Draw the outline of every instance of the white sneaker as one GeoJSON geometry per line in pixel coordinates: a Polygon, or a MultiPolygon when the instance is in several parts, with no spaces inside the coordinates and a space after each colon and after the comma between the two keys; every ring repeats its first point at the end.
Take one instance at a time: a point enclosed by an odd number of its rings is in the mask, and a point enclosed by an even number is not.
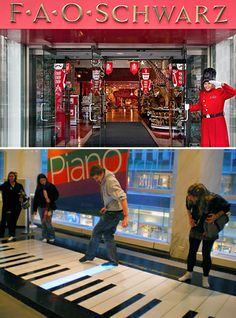
{"type": "Polygon", "coordinates": [[[55,239],[49,239],[50,244],[51,243],[54,243],[55,241],[55,239]]]}
{"type": "Polygon", "coordinates": [[[179,280],[177,281],[184,282],[191,279],[192,277],[192,272],[188,272],[188,270],[184,275],[177,279],[179,280]]]}
{"type": "Polygon", "coordinates": [[[41,242],[47,243],[47,239],[45,238],[41,240],[43,241],[41,242]]]}
{"type": "Polygon", "coordinates": [[[202,279],[202,287],[207,288],[209,288],[210,287],[209,282],[208,276],[203,276],[202,279]]]}
{"type": "Polygon", "coordinates": [[[11,241],[15,239],[13,238],[15,237],[11,236],[7,239],[7,241],[11,241]]]}

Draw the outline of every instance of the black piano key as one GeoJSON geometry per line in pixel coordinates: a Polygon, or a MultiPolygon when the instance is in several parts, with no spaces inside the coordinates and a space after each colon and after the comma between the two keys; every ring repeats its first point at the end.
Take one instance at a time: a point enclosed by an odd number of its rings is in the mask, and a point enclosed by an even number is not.
{"type": "Polygon", "coordinates": [[[191,310],[190,310],[181,318],[192,318],[194,317],[199,313],[191,310]]]}
{"type": "Polygon", "coordinates": [[[18,266],[23,265],[34,262],[44,260],[42,258],[38,258],[33,260],[32,260],[24,262],[23,262],[16,264],[6,266],[2,267],[5,269],[13,267],[17,267],[18,266]]]}
{"type": "Polygon", "coordinates": [[[162,301],[158,299],[154,299],[152,300],[136,311],[125,318],[136,318],[140,317],[157,305],[162,301]]]}
{"type": "Polygon", "coordinates": [[[87,275],[79,278],[66,283],[64,283],[55,287],[53,287],[49,289],[48,290],[52,292],[56,290],[60,289],[64,287],[66,287],[73,284],[89,278],[92,276],[87,275]]]}
{"type": "Polygon", "coordinates": [[[0,265],[8,263],[10,263],[21,260],[31,258],[36,256],[28,255],[30,256],[27,256],[15,259],[16,260],[9,260],[0,262],[0,265]]]}
{"type": "Polygon", "coordinates": [[[53,272],[48,273],[33,277],[34,278],[27,279],[26,277],[26,280],[31,282],[39,279],[43,278],[59,273],[69,270],[71,269],[68,268],[63,268],[55,271],[51,271],[53,272]]]}
{"type": "Polygon", "coordinates": [[[114,315],[120,311],[134,303],[140,299],[144,297],[144,295],[140,293],[130,298],[118,305],[114,307],[106,312],[102,314],[102,318],[106,318],[110,317],[114,315]]]}
{"type": "Polygon", "coordinates": [[[18,253],[20,254],[9,255],[11,256],[0,257],[0,260],[7,259],[19,256],[26,255],[28,254],[26,253],[18,253]]]}
{"type": "Polygon", "coordinates": [[[78,303],[82,302],[99,294],[112,288],[116,286],[117,285],[111,284],[108,285],[103,287],[92,292],[88,294],[78,298],[72,301],[74,303],[78,303]]]}
{"type": "Polygon", "coordinates": [[[61,266],[62,265],[54,264],[56,265],[52,265],[47,267],[43,267],[39,269],[34,270],[29,272],[25,272],[17,276],[22,277],[28,275],[29,275],[40,272],[46,270],[61,266]]]}
{"type": "Polygon", "coordinates": [[[97,284],[102,282],[102,280],[98,279],[96,280],[95,280],[82,286],[75,288],[62,294],[60,294],[60,296],[65,298],[66,297],[70,295],[75,294],[75,293],[83,290],[93,286],[97,284]]]}
{"type": "Polygon", "coordinates": [[[10,246],[4,245],[2,246],[0,246],[0,249],[2,249],[10,246]]]}
{"type": "Polygon", "coordinates": [[[2,252],[10,250],[14,250],[14,248],[7,248],[5,249],[0,249],[0,252],[2,252]]]}

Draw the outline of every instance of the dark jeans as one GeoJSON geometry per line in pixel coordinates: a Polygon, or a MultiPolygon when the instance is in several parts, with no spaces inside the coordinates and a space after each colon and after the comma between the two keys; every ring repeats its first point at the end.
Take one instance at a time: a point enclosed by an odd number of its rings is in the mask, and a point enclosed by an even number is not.
{"type": "MultiPolygon", "coordinates": [[[[202,254],[203,260],[202,264],[203,268],[203,274],[204,276],[208,276],[211,268],[211,258],[210,254],[215,240],[203,240],[202,247],[202,254]]],[[[189,252],[187,260],[187,271],[192,272],[194,267],[196,263],[196,258],[197,252],[201,242],[201,240],[193,238],[189,238],[189,242],[190,244],[189,248],[189,252]]]]}
{"type": "Polygon", "coordinates": [[[116,212],[107,211],[104,215],[101,216],[99,221],[96,226],[95,226],[85,255],[87,259],[92,259],[96,256],[100,241],[102,241],[101,240],[103,236],[104,240],[108,257],[108,260],[112,262],[118,263],[118,259],[117,255],[116,246],[114,239],[114,235],[115,233],[120,220],[123,218],[123,213],[122,211],[116,212]]]}
{"type": "MultiPolygon", "coordinates": [[[[47,219],[45,221],[44,216],[45,208],[38,207],[38,210],[41,221],[42,231],[42,238],[45,239],[55,239],[55,231],[53,227],[51,222],[47,219]]],[[[51,213],[53,213],[52,210],[51,213]]]]}
{"type": "Polygon", "coordinates": [[[7,211],[3,210],[2,212],[2,216],[0,228],[0,237],[4,237],[6,225],[7,224],[9,232],[9,236],[15,236],[16,226],[17,221],[19,217],[21,210],[7,211]]]}

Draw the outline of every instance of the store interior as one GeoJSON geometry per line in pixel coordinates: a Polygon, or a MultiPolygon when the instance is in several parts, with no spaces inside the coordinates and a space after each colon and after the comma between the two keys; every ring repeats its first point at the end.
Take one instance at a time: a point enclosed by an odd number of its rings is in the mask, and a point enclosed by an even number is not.
{"type": "MultiPolygon", "coordinates": [[[[187,115],[184,109],[184,104],[188,101],[196,101],[201,84],[201,75],[206,63],[206,54],[204,50],[197,53],[197,55],[185,56],[181,50],[168,49],[156,51],[136,50],[117,50],[102,52],[93,51],[87,54],[68,50],[57,50],[52,53],[46,52],[42,55],[37,55],[32,50],[31,59],[32,89],[31,99],[36,105],[36,110],[30,110],[30,115],[33,119],[30,130],[32,146],[55,146],[60,147],[67,146],[82,147],[91,145],[86,142],[95,135],[101,135],[111,123],[140,123],[156,146],[179,147],[188,145],[191,143],[199,144],[200,118],[197,113],[191,117],[191,129],[187,121],[187,115]],[[58,105],[58,100],[55,96],[55,85],[61,85],[61,100],[58,105]],[[62,77],[59,73],[59,84],[55,84],[56,72],[65,72],[62,77]],[[189,129],[193,130],[193,138],[189,141],[189,129]],[[61,71],[55,71],[55,65],[60,65],[61,71]],[[92,59],[88,59],[87,55],[91,55],[92,59]]],[[[91,146],[107,146],[98,143],[91,146]]],[[[140,144],[138,140],[136,146],[145,146],[140,144]]]]}

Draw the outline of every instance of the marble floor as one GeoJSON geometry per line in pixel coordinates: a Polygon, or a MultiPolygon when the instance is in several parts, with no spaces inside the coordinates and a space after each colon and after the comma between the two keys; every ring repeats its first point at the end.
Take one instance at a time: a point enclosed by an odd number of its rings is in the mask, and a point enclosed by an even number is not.
{"type": "Polygon", "coordinates": [[[84,254],[65,248],[45,243],[34,239],[0,244],[0,287],[21,300],[29,304],[48,317],[121,317],[136,318],[140,317],[187,318],[193,317],[202,318],[235,318],[236,298],[235,294],[228,294],[185,283],[181,283],[176,280],[160,275],[123,265],[117,267],[101,265],[106,261],[98,258],[91,262],[82,264],[77,261],[84,254]]]}

